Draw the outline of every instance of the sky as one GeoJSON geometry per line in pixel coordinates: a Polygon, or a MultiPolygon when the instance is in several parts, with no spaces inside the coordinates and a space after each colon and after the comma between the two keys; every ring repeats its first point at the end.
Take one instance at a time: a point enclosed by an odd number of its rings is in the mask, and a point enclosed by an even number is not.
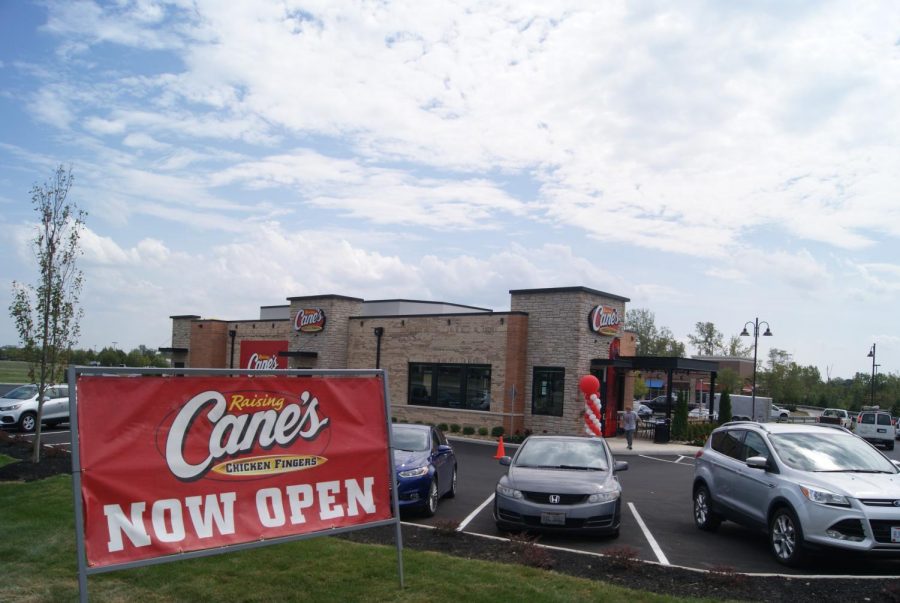
{"type": "MultiPolygon", "coordinates": [[[[68,198],[88,213],[78,266],[84,272],[80,348],[171,346],[171,315],[193,314],[227,320],[257,319],[260,306],[285,304],[288,297],[331,293],[366,299],[436,300],[508,311],[510,289],[583,286],[630,298],[628,309],[645,308],[684,344],[698,322],[713,322],[727,339],[758,318],[774,333],[757,341],[760,359],[775,347],[829,378],[871,374],[874,343],[879,373],[900,373],[900,5],[891,1],[681,1],[526,2],[143,0],[44,2],[0,2],[0,305],[9,308],[12,281],[37,282],[31,186],[46,182],[59,164],[71,167],[76,181],[68,198]]],[[[2,312],[0,346],[19,343],[13,321],[2,312]]]]}

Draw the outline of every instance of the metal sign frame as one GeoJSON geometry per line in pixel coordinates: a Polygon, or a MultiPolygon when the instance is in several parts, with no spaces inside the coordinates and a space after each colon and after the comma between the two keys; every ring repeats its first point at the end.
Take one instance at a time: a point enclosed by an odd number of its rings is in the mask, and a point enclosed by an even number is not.
{"type": "Polygon", "coordinates": [[[68,370],[70,424],[72,435],[72,479],[76,536],[76,548],[80,602],[88,601],[88,586],[87,579],[89,575],[136,568],[253,549],[312,538],[386,526],[394,526],[399,585],[401,589],[405,588],[402,552],[402,537],[399,504],[393,460],[393,444],[387,372],[383,369],[330,369],[316,370],[298,369],[258,370],[252,369],[122,368],[70,366],[68,370]],[[388,474],[393,518],[363,524],[250,542],[235,544],[94,568],[88,567],[85,543],[83,504],[81,485],[80,438],[78,423],[77,379],[78,375],[96,375],[113,378],[124,376],[165,376],[178,377],[201,376],[294,376],[377,377],[382,380],[388,451],[388,474]]]}

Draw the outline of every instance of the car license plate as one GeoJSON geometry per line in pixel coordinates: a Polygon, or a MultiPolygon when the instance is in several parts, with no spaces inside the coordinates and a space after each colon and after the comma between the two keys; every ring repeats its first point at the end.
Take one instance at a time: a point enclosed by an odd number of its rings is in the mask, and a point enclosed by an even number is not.
{"type": "Polygon", "coordinates": [[[891,543],[900,543],[900,526],[892,526],[891,529],[891,543]]]}
{"type": "Polygon", "coordinates": [[[566,515],[565,513],[547,512],[543,512],[541,515],[541,523],[545,525],[565,526],[566,515]]]}

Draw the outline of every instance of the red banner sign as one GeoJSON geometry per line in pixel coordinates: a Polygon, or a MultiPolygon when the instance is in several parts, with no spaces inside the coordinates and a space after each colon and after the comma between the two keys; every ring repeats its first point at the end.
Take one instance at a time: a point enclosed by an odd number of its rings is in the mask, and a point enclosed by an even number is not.
{"type": "Polygon", "coordinates": [[[247,369],[258,369],[263,370],[288,369],[287,357],[278,355],[282,351],[289,351],[289,342],[285,340],[243,340],[240,345],[240,367],[247,369]]]}
{"type": "Polygon", "coordinates": [[[390,487],[392,479],[382,381],[376,377],[77,377],[78,427],[86,554],[89,567],[106,566],[174,554],[369,523],[392,518],[390,487]]]}

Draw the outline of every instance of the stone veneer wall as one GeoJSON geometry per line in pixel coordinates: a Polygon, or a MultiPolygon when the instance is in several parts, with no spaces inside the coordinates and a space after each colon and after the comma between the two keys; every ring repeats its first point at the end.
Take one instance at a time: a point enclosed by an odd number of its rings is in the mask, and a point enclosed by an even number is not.
{"type": "Polygon", "coordinates": [[[297,312],[309,308],[320,308],[325,312],[326,321],[324,329],[316,333],[295,332],[290,341],[289,351],[317,352],[317,358],[293,358],[290,368],[308,368],[339,369],[348,368],[348,333],[351,326],[349,318],[360,313],[363,299],[334,295],[323,296],[309,296],[289,298],[290,304],[290,315],[289,328],[293,331],[293,322],[297,312]]]}
{"type": "Polygon", "coordinates": [[[349,328],[347,366],[351,368],[375,368],[377,349],[376,327],[384,328],[381,344],[381,368],[386,369],[392,414],[396,419],[489,428],[502,425],[508,434],[523,430],[524,423],[522,401],[525,346],[527,335],[527,316],[509,313],[480,313],[461,315],[440,315],[385,317],[350,317],[349,328]],[[425,362],[467,364],[486,364],[491,366],[491,411],[480,411],[408,405],[408,366],[410,362],[425,362]]]}
{"type": "MultiPolygon", "coordinates": [[[[229,330],[233,329],[236,333],[234,344],[234,366],[238,368],[247,368],[240,366],[241,350],[241,343],[245,341],[268,340],[289,341],[289,347],[292,332],[290,320],[280,319],[260,320],[234,321],[229,323],[229,330]]],[[[228,366],[231,367],[231,344],[230,337],[226,344],[227,348],[226,353],[228,366]]]]}
{"type": "Polygon", "coordinates": [[[525,427],[537,434],[583,434],[584,397],[578,388],[581,377],[590,373],[590,361],[594,358],[608,358],[612,337],[600,335],[590,330],[588,320],[591,309],[599,304],[616,307],[623,321],[625,314],[625,300],[604,296],[583,287],[519,291],[511,291],[511,310],[526,312],[529,316],[524,402],[526,411],[525,427]],[[561,367],[565,369],[563,416],[531,415],[533,369],[537,367],[561,367]]]}

